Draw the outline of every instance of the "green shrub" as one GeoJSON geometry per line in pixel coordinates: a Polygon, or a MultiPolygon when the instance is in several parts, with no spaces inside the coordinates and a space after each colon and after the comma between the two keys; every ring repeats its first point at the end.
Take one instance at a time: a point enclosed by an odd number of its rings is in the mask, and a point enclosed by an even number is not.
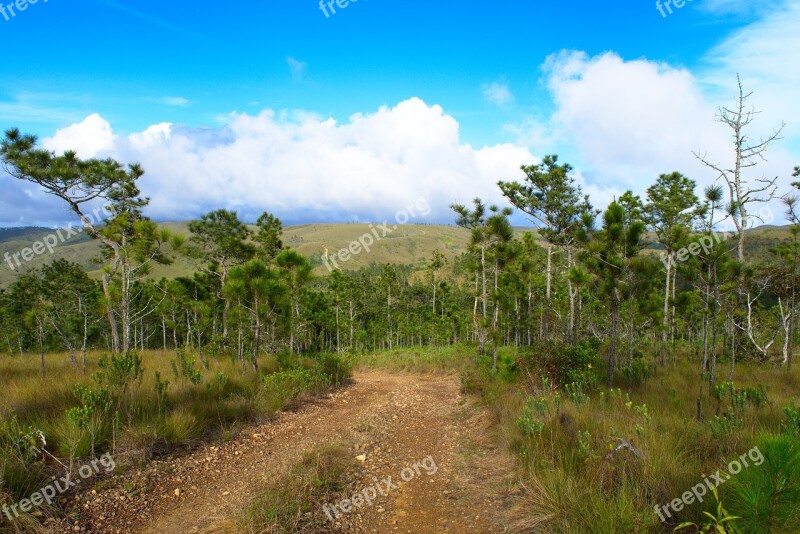
{"type": "Polygon", "coordinates": [[[173,373],[176,379],[181,379],[189,381],[191,384],[198,385],[202,380],[202,375],[200,371],[197,367],[196,357],[187,355],[186,351],[182,349],[178,349],[176,352],[176,358],[171,360],[170,362],[173,373]]]}
{"type": "Polygon", "coordinates": [[[781,425],[784,433],[786,434],[800,437],[800,409],[794,407],[794,404],[793,406],[785,408],[784,412],[786,413],[787,421],[781,425]]]}
{"type": "Polygon", "coordinates": [[[748,387],[737,389],[733,382],[723,382],[725,383],[715,385],[711,392],[712,396],[717,402],[717,416],[726,404],[725,400],[729,399],[729,409],[736,412],[742,412],[749,406],[759,409],[768,403],[766,390],[762,384],[756,387],[748,387]]]}
{"type": "Polygon", "coordinates": [[[742,518],[736,525],[746,534],[796,532],[800,521],[800,441],[791,436],[771,435],[758,440],[757,449],[763,461],[760,466],[752,463],[731,479],[725,487],[728,496],[726,502],[732,514],[742,518]]]}
{"type": "Polygon", "coordinates": [[[713,512],[703,512],[707,518],[702,524],[698,524],[691,522],[685,522],[675,528],[674,532],[678,532],[687,528],[694,528],[696,532],[722,534],[737,534],[741,532],[736,523],[742,518],[731,514],[724,508],[723,504],[720,500],[717,488],[713,486],[712,493],[716,503],[716,506],[713,512]]]}
{"type": "Polygon", "coordinates": [[[332,354],[323,354],[315,363],[315,369],[321,379],[319,382],[326,387],[341,387],[351,375],[352,371],[352,364],[340,356],[332,354]]]}
{"type": "Polygon", "coordinates": [[[522,433],[527,436],[532,436],[541,433],[544,427],[544,423],[537,418],[549,413],[549,409],[547,404],[547,400],[543,398],[541,399],[530,398],[523,409],[523,414],[517,420],[517,426],[522,433]]]}
{"type": "Polygon", "coordinates": [[[568,384],[577,384],[582,387],[592,386],[597,380],[596,370],[601,360],[599,353],[598,343],[594,341],[582,341],[572,345],[559,345],[548,347],[544,350],[540,347],[536,347],[532,353],[536,356],[527,358],[530,362],[541,368],[551,381],[562,388],[568,384]]]}
{"type": "Polygon", "coordinates": [[[79,406],[68,409],[66,413],[68,420],[78,428],[86,431],[90,438],[90,452],[93,457],[96,452],[96,447],[101,444],[110,428],[110,422],[109,417],[114,401],[107,388],[102,386],[96,390],[81,384],[77,384],[74,393],[80,402],[79,406]]]}
{"type": "Polygon", "coordinates": [[[712,434],[719,440],[724,441],[731,435],[739,431],[744,425],[742,418],[735,413],[726,412],[721,416],[716,416],[711,420],[709,422],[712,434]]]}
{"type": "Polygon", "coordinates": [[[276,411],[295,407],[300,396],[313,388],[314,380],[311,372],[304,369],[288,369],[271,374],[262,378],[262,388],[260,395],[267,411],[276,411]]]}
{"type": "Polygon", "coordinates": [[[573,383],[567,384],[564,388],[566,394],[575,405],[576,406],[580,406],[585,404],[589,402],[589,398],[584,392],[581,383],[577,382],[573,383]]]}
{"type": "Polygon", "coordinates": [[[0,495],[3,489],[7,490],[15,500],[26,496],[36,489],[36,485],[42,476],[44,464],[39,461],[42,449],[46,444],[43,433],[31,427],[24,427],[19,424],[16,415],[7,420],[0,421],[0,495]]]}
{"type": "Polygon", "coordinates": [[[95,375],[95,381],[99,384],[108,387],[112,396],[117,399],[121,398],[131,387],[140,383],[143,377],[142,358],[135,352],[132,351],[122,355],[116,355],[114,354],[101,356],[98,362],[99,370],[95,375]]]}

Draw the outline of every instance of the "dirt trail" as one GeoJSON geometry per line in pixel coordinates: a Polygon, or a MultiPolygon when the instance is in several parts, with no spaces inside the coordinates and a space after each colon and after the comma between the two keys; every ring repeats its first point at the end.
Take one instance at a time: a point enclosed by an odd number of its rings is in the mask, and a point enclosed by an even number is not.
{"type": "Polygon", "coordinates": [[[372,505],[332,515],[331,531],[432,533],[437,532],[502,532],[497,515],[502,506],[500,490],[509,467],[505,455],[493,448],[486,436],[481,412],[468,406],[460,394],[458,377],[369,372],[356,375],[353,384],[296,412],[281,414],[275,422],[247,429],[232,441],[203,447],[186,455],[150,464],[145,470],[126,475],[113,489],[81,497],[81,523],[59,524],[77,531],[107,533],[128,532],[164,533],[219,532],[222,524],[249,503],[265,482],[273,481],[286,473],[308,451],[320,445],[341,442],[355,443],[353,455],[362,455],[364,478],[351,484],[357,490],[378,485],[384,490],[372,505]],[[392,477],[391,485],[383,482],[392,477]]]}

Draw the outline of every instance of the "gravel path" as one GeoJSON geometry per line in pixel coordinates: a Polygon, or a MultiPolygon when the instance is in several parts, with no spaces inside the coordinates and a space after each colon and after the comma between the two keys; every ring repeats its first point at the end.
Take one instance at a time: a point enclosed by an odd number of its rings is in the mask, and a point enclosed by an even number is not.
{"type": "Polygon", "coordinates": [[[363,462],[363,478],[349,484],[363,494],[377,493],[372,503],[345,512],[341,508],[331,511],[330,531],[431,533],[438,532],[503,532],[499,517],[510,460],[487,439],[485,415],[460,396],[458,377],[371,372],[356,375],[351,385],[327,397],[304,406],[299,411],[281,414],[276,421],[247,429],[230,442],[208,444],[192,452],[149,464],[146,468],[119,477],[113,489],[83,494],[75,506],[81,509],[80,522],[61,522],[52,532],[63,532],[68,528],[76,532],[119,533],[158,533],[223,532],[221,525],[247,505],[264,484],[282,477],[308,451],[328,443],[351,443],[358,459],[363,462]]]}

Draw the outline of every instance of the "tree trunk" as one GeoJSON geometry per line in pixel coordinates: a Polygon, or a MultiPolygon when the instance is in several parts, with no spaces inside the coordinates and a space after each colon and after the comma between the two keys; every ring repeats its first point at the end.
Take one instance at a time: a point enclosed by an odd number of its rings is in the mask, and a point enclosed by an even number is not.
{"type": "Polygon", "coordinates": [[[498,331],[497,333],[499,308],[498,304],[499,296],[499,264],[498,253],[496,250],[495,257],[494,290],[494,308],[492,329],[493,347],[492,351],[493,369],[497,369],[498,351],[498,331]]]}
{"type": "Polygon", "coordinates": [[[632,277],[629,273],[629,307],[628,344],[628,393],[631,394],[632,390],[634,353],[634,334],[635,330],[634,323],[634,294],[632,288],[632,277]]]}
{"type": "MultiPolygon", "coordinates": [[[[672,293],[672,302],[670,318],[670,340],[673,345],[675,341],[675,333],[676,327],[675,323],[676,311],[676,295],[677,269],[674,269],[673,272],[672,285],[671,289],[672,293]]],[[[674,358],[674,352],[673,354],[673,360],[674,358]]]]}
{"type": "Polygon", "coordinates": [[[114,316],[113,302],[110,290],[110,282],[111,276],[108,274],[104,274],[102,278],[102,285],[106,303],[107,318],[109,323],[111,335],[112,347],[112,351],[115,353],[119,353],[120,345],[120,341],[118,327],[115,315],[114,316]]]}
{"type": "Polygon", "coordinates": [[[255,312],[254,316],[255,320],[255,331],[253,351],[252,359],[251,364],[254,372],[258,373],[258,364],[257,359],[260,347],[261,327],[261,323],[260,318],[258,312],[258,301],[257,299],[254,306],[255,312]]]}
{"type": "MultiPolygon", "coordinates": [[[[575,291],[572,282],[568,277],[567,281],[568,285],[569,305],[569,315],[568,338],[572,343],[575,338],[575,291]]],[[[570,245],[567,249],[567,270],[571,269],[573,265],[573,253],[572,248],[570,245]]]]}
{"type": "Polygon", "coordinates": [[[543,330],[543,337],[545,342],[549,341],[549,329],[550,315],[551,297],[552,275],[552,265],[553,245],[548,242],[547,247],[546,283],[545,308],[543,330]]]}
{"type": "Polygon", "coordinates": [[[619,315],[619,307],[617,295],[612,295],[611,314],[611,333],[609,353],[608,372],[608,385],[609,389],[613,388],[616,363],[616,354],[617,338],[619,315]]]}

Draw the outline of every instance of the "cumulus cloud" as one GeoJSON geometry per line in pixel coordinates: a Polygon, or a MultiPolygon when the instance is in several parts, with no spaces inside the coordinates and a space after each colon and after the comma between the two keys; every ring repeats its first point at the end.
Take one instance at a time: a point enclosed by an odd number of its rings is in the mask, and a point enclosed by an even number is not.
{"type": "Polygon", "coordinates": [[[43,143],[51,150],[77,149],[82,158],[112,156],[123,162],[141,162],[147,173],[139,182],[144,195],[152,198],[148,213],[158,220],[184,220],[218,208],[237,209],[244,218],[252,221],[264,210],[279,214],[286,222],[369,220],[381,221],[392,217],[405,206],[424,197],[433,209],[426,219],[413,222],[453,222],[449,206],[453,201],[468,202],[477,195],[489,202],[503,202],[496,181],[521,178],[520,166],[537,161],[528,149],[508,144],[475,148],[460,141],[458,122],[438,105],[431,106],[416,97],[368,114],[355,114],[345,124],[304,113],[278,113],[268,109],[256,115],[234,114],[222,128],[190,128],[163,122],[127,136],[114,134],[109,123],[96,114],[60,131],[43,143]]]}
{"type": "Polygon", "coordinates": [[[96,113],[89,116],[81,122],[73,124],[60,130],[52,137],[43,140],[42,144],[47,149],[59,153],[69,150],[75,150],[79,157],[84,159],[93,157],[99,153],[111,151],[115,144],[116,138],[109,123],[96,113]]]}
{"type": "Polygon", "coordinates": [[[592,59],[582,52],[566,52],[549,58],[546,67],[549,87],[553,95],[557,110],[551,119],[553,125],[578,147],[583,159],[594,168],[608,167],[623,162],[633,167],[640,167],[652,162],[672,161],[683,164],[687,159],[678,155],[707,138],[709,128],[687,129],[698,118],[713,119],[714,108],[705,103],[690,72],[667,65],[642,60],[626,61],[611,52],[592,59]]]}
{"type": "MultiPolygon", "coordinates": [[[[695,180],[701,188],[715,182],[718,177],[698,162],[692,152],[708,155],[713,162],[728,163],[733,156],[729,129],[715,121],[718,105],[732,105],[736,80],[734,72],[730,77],[731,84],[724,100],[700,78],[686,69],[644,59],[626,60],[613,52],[592,57],[580,51],[565,51],[549,57],[543,69],[545,83],[553,97],[555,112],[545,121],[529,118],[506,129],[518,134],[518,143],[549,141],[548,151],[558,151],[580,169],[579,180],[598,206],[603,207],[614,197],[629,189],[641,195],[659,174],[678,171],[695,180]]],[[[788,191],[788,171],[792,167],[791,143],[777,142],[768,161],[750,172],[748,179],[779,176],[780,191],[788,191]]],[[[786,103],[776,98],[782,94],[778,87],[788,90],[786,84],[778,84],[773,93],[775,98],[762,94],[754,103],[775,112],[786,111],[786,103]]],[[[753,126],[752,132],[756,137],[762,132],[770,133],[769,113],[764,113],[753,126]]],[[[771,204],[776,220],[781,219],[779,203],[771,204]]],[[[736,54],[729,48],[727,54],[736,54]]]]}
{"type": "Polygon", "coordinates": [[[486,101],[487,102],[494,105],[503,106],[513,103],[515,98],[507,84],[495,82],[490,84],[485,84],[483,87],[483,96],[486,101]]]}

